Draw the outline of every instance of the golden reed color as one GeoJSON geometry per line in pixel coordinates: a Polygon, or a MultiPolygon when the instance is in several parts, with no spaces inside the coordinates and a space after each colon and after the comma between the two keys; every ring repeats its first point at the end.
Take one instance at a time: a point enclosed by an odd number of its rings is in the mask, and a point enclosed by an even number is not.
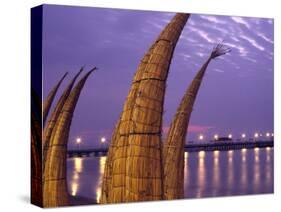
{"type": "Polygon", "coordinates": [[[189,14],[176,14],[168,25],[164,29],[145,55],[138,68],[135,74],[132,85],[125,103],[120,117],[113,134],[105,169],[102,187],[102,192],[101,203],[110,203],[140,201],[157,200],[163,199],[163,178],[161,132],[162,130],[162,122],[163,108],[167,76],[169,72],[169,68],[175,47],[184,26],[189,18],[189,14]]]}

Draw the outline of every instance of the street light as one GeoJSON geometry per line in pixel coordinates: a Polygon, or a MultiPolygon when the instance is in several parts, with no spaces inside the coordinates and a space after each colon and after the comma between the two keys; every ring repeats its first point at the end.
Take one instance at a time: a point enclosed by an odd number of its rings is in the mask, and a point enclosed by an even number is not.
{"type": "Polygon", "coordinates": [[[229,134],[228,137],[230,139],[232,139],[232,134],[229,134]]]}
{"type": "Polygon", "coordinates": [[[246,138],[246,134],[244,132],[241,136],[242,138],[246,138]]]}
{"type": "Polygon", "coordinates": [[[270,137],[270,133],[266,133],[266,137],[270,137]]]}
{"type": "Polygon", "coordinates": [[[203,135],[199,135],[199,140],[203,140],[204,138],[204,136],[203,135]]]}
{"type": "Polygon", "coordinates": [[[76,143],[78,146],[78,151],[80,148],[80,144],[82,141],[83,140],[79,137],[76,138],[76,143]]]}
{"type": "Polygon", "coordinates": [[[256,132],[254,135],[255,138],[258,138],[259,136],[258,132],[257,134],[256,132]]]}
{"type": "Polygon", "coordinates": [[[106,142],[106,137],[101,137],[100,140],[100,147],[104,147],[104,145],[106,142]]]}
{"type": "Polygon", "coordinates": [[[76,140],[76,143],[79,144],[81,143],[81,138],[79,136],[76,140]]]}
{"type": "Polygon", "coordinates": [[[218,140],[219,137],[218,134],[215,134],[214,137],[215,140],[218,140]]]}
{"type": "Polygon", "coordinates": [[[106,142],[106,138],[105,137],[101,137],[101,143],[105,143],[106,142]]]}

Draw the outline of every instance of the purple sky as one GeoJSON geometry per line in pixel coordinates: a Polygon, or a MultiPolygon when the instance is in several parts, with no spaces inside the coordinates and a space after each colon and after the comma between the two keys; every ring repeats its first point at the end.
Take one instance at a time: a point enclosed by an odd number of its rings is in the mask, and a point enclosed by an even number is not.
{"type": "MultiPolygon", "coordinates": [[[[232,48],[232,52],[213,61],[209,66],[194,107],[189,128],[188,140],[196,140],[200,132],[209,137],[217,133],[222,136],[231,133],[237,138],[242,132],[252,136],[254,132],[273,131],[273,19],[236,17],[192,14],[183,31],[174,53],[167,84],[167,90],[165,100],[165,110],[163,127],[166,132],[184,92],[194,76],[207,58],[215,44],[223,40],[226,45],[232,48]]],[[[69,144],[73,147],[76,136],[82,137],[84,147],[99,145],[99,140],[103,136],[110,140],[111,133],[122,109],[124,101],[128,93],[133,76],[144,54],[167,23],[173,18],[174,13],[93,8],[89,7],[73,7],[44,5],[43,36],[43,68],[44,98],[63,74],[68,70],[69,74],[62,85],[55,100],[59,97],[66,85],[82,65],[86,65],[86,71],[96,65],[99,69],[88,80],[82,92],[76,108],[71,128],[69,144]]]]}

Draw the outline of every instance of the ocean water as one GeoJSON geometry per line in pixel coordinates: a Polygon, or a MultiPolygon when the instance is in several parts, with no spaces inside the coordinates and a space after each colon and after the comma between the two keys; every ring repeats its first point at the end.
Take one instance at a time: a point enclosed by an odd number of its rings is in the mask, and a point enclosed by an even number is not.
{"type": "MultiPolygon", "coordinates": [[[[274,182],[273,161],[274,161],[273,148],[268,147],[266,148],[244,149],[239,150],[219,151],[215,151],[185,152],[185,185],[185,198],[192,198],[211,197],[224,196],[241,195],[256,194],[273,193],[274,182]]],[[[100,199],[102,179],[106,156],[99,157],[81,157],[69,158],[67,161],[67,169],[68,189],[70,194],[74,197],[84,197],[98,203],[100,199]]]]}

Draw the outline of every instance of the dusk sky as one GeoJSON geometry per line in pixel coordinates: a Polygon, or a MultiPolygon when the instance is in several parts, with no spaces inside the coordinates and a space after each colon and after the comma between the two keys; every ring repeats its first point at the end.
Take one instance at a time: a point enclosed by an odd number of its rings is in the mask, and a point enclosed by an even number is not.
{"type": "MultiPolygon", "coordinates": [[[[197,140],[197,136],[201,133],[210,138],[216,133],[222,136],[232,133],[235,139],[244,133],[251,137],[256,131],[261,133],[273,131],[273,19],[192,14],[184,28],[174,53],[167,83],[163,122],[163,132],[166,133],[179,103],[187,87],[210,53],[214,45],[221,41],[233,50],[232,52],[212,61],[208,67],[207,72],[196,100],[190,122],[187,140],[197,140]]],[[[175,13],[128,10],[106,9],[86,7],[75,7],[44,5],[43,18],[43,94],[45,99],[48,93],[65,72],[70,72],[59,89],[55,103],[68,83],[83,65],[86,65],[86,71],[96,66],[100,69],[90,76],[81,93],[73,118],[69,140],[70,147],[74,147],[75,138],[79,136],[83,142],[81,148],[99,145],[100,137],[105,136],[109,141],[113,129],[121,112],[132,81],[133,76],[143,56],[153,42],[175,13]]]]}

